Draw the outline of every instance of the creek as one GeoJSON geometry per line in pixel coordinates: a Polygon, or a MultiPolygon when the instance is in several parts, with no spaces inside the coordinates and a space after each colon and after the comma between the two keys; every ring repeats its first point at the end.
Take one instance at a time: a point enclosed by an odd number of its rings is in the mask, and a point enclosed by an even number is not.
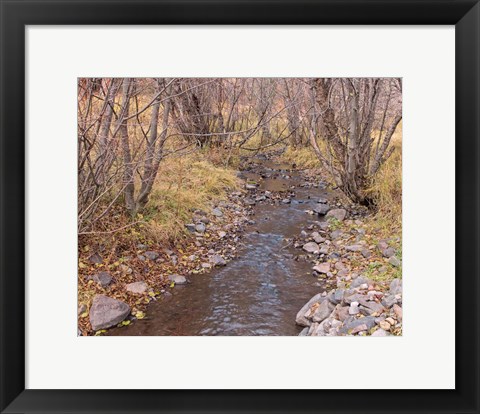
{"type": "Polygon", "coordinates": [[[306,301],[323,289],[320,281],[312,275],[312,263],[301,258],[302,251],[293,247],[292,239],[320,217],[306,214],[305,210],[312,209],[319,197],[328,197],[328,190],[316,187],[302,187],[304,180],[298,172],[287,170],[287,166],[258,159],[257,169],[241,172],[246,180],[257,180],[260,184],[258,194],[268,191],[288,191],[294,187],[295,196],[289,204],[279,203],[273,205],[268,203],[258,203],[254,208],[255,213],[252,217],[256,224],[248,225],[238,248],[238,257],[223,267],[215,268],[208,273],[189,276],[189,285],[175,287],[168,298],[153,302],[148,309],[148,317],[124,328],[111,330],[113,335],[134,335],[149,336],[168,335],[185,336],[208,335],[278,335],[289,336],[298,335],[302,328],[295,324],[295,317],[306,301]],[[264,178],[259,176],[259,168],[264,178]]]}

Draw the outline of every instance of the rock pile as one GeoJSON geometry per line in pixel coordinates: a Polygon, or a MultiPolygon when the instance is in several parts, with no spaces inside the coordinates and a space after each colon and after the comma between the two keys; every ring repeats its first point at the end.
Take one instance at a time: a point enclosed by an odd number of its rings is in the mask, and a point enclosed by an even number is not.
{"type": "Polygon", "coordinates": [[[359,275],[347,290],[341,288],[317,294],[308,301],[297,314],[296,319],[297,324],[305,327],[299,336],[349,336],[353,335],[364,336],[368,335],[375,336],[387,336],[401,333],[402,327],[402,287],[400,279],[394,279],[390,284],[389,291],[384,293],[374,289],[374,283],[359,275]]]}

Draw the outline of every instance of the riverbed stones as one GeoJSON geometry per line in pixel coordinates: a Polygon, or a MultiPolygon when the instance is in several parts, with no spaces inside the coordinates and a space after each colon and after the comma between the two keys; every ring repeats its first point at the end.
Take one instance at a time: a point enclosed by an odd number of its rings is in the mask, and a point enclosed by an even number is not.
{"type": "Polygon", "coordinates": [[[355,244],[353,245],[345,246],[345,250],[351,252],[359,252],[363,250],[364,248],[364,246],[359,244],[355,244]]]}
{"type": "Polygon", "coordinates": [[[318,203],[313,207],[313,211],[319,215],[325,215],[330,209],[329,205],[328,204],[318,203]]]}
{"type": "Polygon", "coordinates": [[[355,302],[351,302],[348,313],[350,314],[348,315],[356,315],[360,313],[359,304],[358,302],[354,301],[355,302]]]}
{"type": "Polygon", "coordinates": [[[185,224],[185,226],[189,232],[194,233],[195,231],[195,224],[193,223],[187,223],[189,224],[185,224]]]}
{"type": "Polygon", "coordinates": [[[317,243],[313,242],[309,242],[302,246],[303,250],[309,253],[314,253],[319,251],[319,246],[317,243]]]}
{"type": "Polygon", "coordinates": [[[113,278],[112,277],[108,272],[103,271],[98,273],[97,273],[92,276],[92,280],[98,284],[102,287],[107,287],[111,282],[113,278]]]}
{"type": "Polygon", "coordinates": [[[217,217],[223,217],[223,213],[221,209],[217,208],[215,208],[212,210],[212,214],[217,217]]]}
{"type": "Polygon", "coordinates": [[[312,320],[317,323],[321,322],[329,316],[332,312],[334,308],[332,304],[327,300],[324,300],[318,307],[315,311],[312,316],[312,320]]]}
{"type": "Polygon", "coordinates": [[[350,287],[353,288],[358,288],[362,285],[366,284],[367,286],[371,284],[371,281],[368,279],[362,276],[359,276],[351,282],[350,287]]]}
{"type": "Polygon", "coordinates": [[[126,285],[125,287],[127,291],[133,294],[140,295],[145,294],[148,289],[148,285],[143,281],[137,281],[139,282],[134,282],[126,285]]]}
{"type": "Polygon", "coordinates": [[[159,257],[159,253],[154,251],[146,251],[145,253],[144,251],[144,256],[149,259],[149,260],[154,261],[159,257]]]}
{"type": "Polygon", "coordinates": [[[210,263],[211,263],[215,266],[225,266],[227,263],[225,259],[221,256],[218,254],[213,254],[209,259],[210,263]]]}
{"type": "Polygon", "coordinates": [[[388,261],[392,266],[396,267],[400,267],[401,265],[401,263],[399,259],[395,256],[391,256],[388,260],[388,261]]]}
{"type": "Polygon", "coordinates": [[[129,305],[123,302],[104,295],[96,295],[93,300],[89,313],[90,324],[95,331],[102,329],[106,329],[116,325],[124,320],[129,315],[130,311],[129,305]]]}
{"type": "Polygon", "coordinates": [[[390,323],[385,320],[384,321],[380,321],[379,324],[380,328],[386,331],[389,331],[391,327],[390,323]]]}
{"type": "Polygon", "coordinates": [[[328,203],[328,199],[325,197],[320,197],[317,199],[317,203],[321,203],[324,204],[328,203]]]}
{"type": "Polygon", "coordinates": [[[372,254],[368,249],[365,248],[361,250],[361,252],[362,256],[366,259],[370,258],[372,254]]]}
{"type": "Polygon", "coordinates": [[[381,252],[384,257],[389,258],[395,255],[395,249],[391,247],[388,247],[381,252]]]}
{"type": "Polygon", "coordinates": [[[393,295],[401,294],[402,292],[402,284],[401,279],[397,278],[394,278],[390,284],[390,294],[393,295]]]}
{"type": "Polygon", "coordinates": [[[324,242],[326,239],[323,237],[317,232],[313,232],[312,231],[311,236],[315,242],[319,244],[324,242]]]}
{"type": "Polygon", "coordinates": [[[97,253],[93,253],[89,258],[89,262],[93,264],[102,264],[103,262],[103,258],[97,253]]]}
{"type": "Polygon", "coordinates": [[[344,334],[348,334],[357,327],[361,325],[365,325],[367,329],[365,330],[369,330],[372,329],[375,325],[375,318],[371,316],[367,316],[362,318],[356,319],[352,317],[351,317],[345,321],[343,326],[340,328],[339,333],[344,334]]]}
{"type": "Polygon", "coordinates": [[[325,263],[321,263],[313,267],[313,270],[321,274],[326,274],[330,272],[330,267],[331,267],[330,263],[326,262],[325,263]]]}
{"type": "Polygon", "coordinates": [[[168,280],[176,285],[182,285],[187,284],[187,280],[185,276],[177,274],[172,274],[168,276],[168,280]]]}
{"type": "Polygon", "coordinates": [[[329,301],[334,304],[336,305],[341,303],[343,301],[345,290],[343,289],[336,289],[334,292],[329,294],[328,297],[329,301]]]}
{"type": "Polygon", "coordinates": [[[344,209],[332,209],[326,214],[326,218],[334,218],[338,220],[339,221],[343,221],[345,218],[347,214],[347,211],[344,209]]]}
{"type": "Polygon", "coordinates": [[[397,303],[397,298],[396,300],[395,295],[385,295],[382,301],[382,305],[386,307],[386,308],[390,308],[395,304],[397,303]]]}
{"type": "Polygon", "coordinates": [[[380,328],[373,332],[371,336],[374,337],[385,337],[390,336],[390,333],[381,328],[380,328]]]}
{"type": "Polygon", "coordinates": [[[309,312],[311,307],[315,304],[319,304],[325,300],[321,293],[319,293],[311,298],[301,309],[297,314],[296,317],[296,323],[301,326],[307,326],[307,327],[311,325],[311,321],[305,316],[307,312],[309,312]]]}
{"type": "Polygon", "coordinates": [[[393,305],[393,310],[396,317],[399,321],[402,321],[403,317],[403,308],[396,304],[393,305]]]}
{"type": "Polygon", "coordinates": [[[206,225],[203,223],[198,223],[195,227],[195,231],[199,233],[204,233],[206,230],[206,225]]]}
{"type": "Polygon", "coordinates": [[[381,304],[374,301],[368,301],[363,304],[361,308],[361,312],[366,315],[378,315],[382,313],[385,309],[381,304]]]}

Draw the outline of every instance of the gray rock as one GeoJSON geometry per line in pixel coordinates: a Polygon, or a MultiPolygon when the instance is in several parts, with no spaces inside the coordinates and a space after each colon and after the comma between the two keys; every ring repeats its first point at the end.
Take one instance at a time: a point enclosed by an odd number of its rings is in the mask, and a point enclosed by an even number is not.
{"type": "Polygon", "coordinates": [[[321,322],[329,316],[332,312],[334,307],[333,306],[328,300],[324,300],[320,305],[315,311],[312,318],[314,322],[318,322],[317,323],[321,322]]]}
{"type": "Polygon", "coordinates": [[[334,293],[327,298],[335,305],[340,303],[343,301],[345,290],[343,289],[336,289],[334,293]]]}
{"type": "Polygon", "coordinates": [[[247,183],[245,186],[246,189],[249,190],[256,190],[257,186],[257,184],[255,184],[247,183]]]}
{"type": "Polygon", "coordinates": [[[224,231],[220,231],[219,230],[218,235],[220,238],[223,238],[228,234],[224,231]]]}
{"type": "Polygon", "coordinates": [[[185,224],[185,226],[189,232],[194,233],[195,231],[195,224],[191,223],[187,223],[189,224],[185,224]]]}
{"type": "Polygon", "coordinates": [[[195,231],[199,233],[204,233],[206,231],[206,227],[204,223],[198,223],[195,227],[195,231]]]}
{"type": "Polygon", "coordinates": [[[401,279],[397,278],[394,278],[390,284],[390,294],[393,295],[401,294],[402,292],[402,283],[401,279]]]}
{"type": "Polygon", "coordinates": [[[143,294],[147,291],[148,287],[148,285],[143,281],[137,281],[139,282],[134,282],[126,285],[126,290],[131,293],[136,294],[138,295],[143,294]]]}
{"type": "Polygon", "coordinates": [[[331,240],[335,240],[339,238],[344,235],[343,231],[337,229],[331,232],[330,237],[333,239],[331,240]]]}
{"type": "Polygon", "coordinates": [[[282,203],[285,204],[290,204],[291,202],[292,201],[288,198],[286,198],[282,200],[282,203]]]}
{"type": "Polygon", "coordinates": [[[217,254],[215,254],[209,258],[209,261],[215,266],[225,266],[227,263],[225,259],[221,256],[217,254]]]}
{"type": "Polygon", "coordinates": [[[120,264],[119,268],[122,274],[131,274],[133,273],[133,269],[128,266],[124,264],[120,264]]]}
{"type": "Polygon", "coordinates": [[[217,217],[221,217],[223,216],[223,212],[218,208],[214,208],[212,211],[212,214],[217,217]]]}
{"type": "Polygon", "coordinates": [[[140,250],[145,250],[149,247],[147,245],[143,244],[137,244],[137,249],[140,250]]]}
{"type": "Polygon", "coordinates": [[[358,252],[363,250],[364,248],[364,246],[362,245],[357,245],[359,244],[355,245],[345,246],[345,248],[347,251],[354,252],[358,252]]]}
{"type": "Polygon", "coordinates": [[[181,275],[176,274],[172,274],[168,276],[168,280],[171,282],[173,282],[177,285],[183,285],[187,283],[187,281],[186,277],[181,275]]]}
{"type": "Polygon", "coordinates": [[[353,302],[357,302],[362,305],[364,306],[366,305],[368,301],[368,297],[365,295],[357,293],[353,294],[347,294],[350,292],[345,292],[344,298],[344,302],[348,304],[349,304],[353,302]]]}
{"type": "Polygon", "coordinates": [[[375,337],[383,337],[390,336],[390,333],[389,333],[381,328],[379,328],[370,336],[375,337]]]}
{"type": "Polygon", "coordinates": [[[298,336],[307,336],[309,328],[307,327],[305,327],[299,334],[298,336]]]}
{"type": "Polygon", "coordinates": [[[313,271],[314,270],[319,273],[324,274],[328,274],[326,273],[330,272],[330,263],[326,262],[325,263],[321,263],[313,267],[313,271]]]}
{"type": "Polygon", "coordinates": [[[330,209],[329,205],[328,204],[318,203],[313,207],[313,211],[317,213],[319,215],[325,215],[330,209]]]}
{"type": "Polygon", "coordinates": [[[92,280],[93,280],[101,286],[103,287],[107,287],[111,282],[112,281],[112,277],[108,272],[102,271],[92,276],[92,280]]]}
{"type": "Polygon", "coordinates": [[[296,323],[301,326],[307,326],[307,327],[311,325],[311,321],[306,318],[306,313],[309,312],[311,307],[316,303],[320,303],[324,301],[326,299],[321,295],[323,294],[319,293],[311,298],[301,309],[297,314],[296,317],[296,323]]]}
{"type": "Polygon", "coordinates": [[[351,282],[350,287],[353,288],[358,288],[363,284],[371,285],[369,284],[373,283],[368,279],[362,276],[359,276],[351,282]]]}
{"type": "Polygon", "coordinates": [[[367,329],[368,330],[372,329],[375,325],[375,317],[371,316],[368,316],[358,319],[350,318],[345,321],[343,326],[340,328],[339,333],[342,334],[347,334],[349,333],[357,327],[361,325],[366,325],[367,329]]]}
{"type": "Polygon", "coordinates": [[[348,315],[357,315],[359,312],[360,314],[359,303],[355,301],[353,302],[351,302],[348,313],[350,314],[348,315]]]}
{"type": "Polygon", "coordinates": [[[371,257],[371,253],[370,250],[366,249],[363,249],[361,252],[362,256],[367,259],[371,257]]]}
{"type": "Polygon", "coordinates": [[[144,256],[148,258],[148,259],[153,261],[157,259],[159,257],[159,253],[158,252],[150,251],[146,251],[144,254],[144,256]]]}
{"type": "Polygon", "coordinates": [[[318,254],[323,255],[328,254],[329,250],[328,246],[322,246],[319,251],[318,254]]]}
{"type": "Polygon", "coordinates": [[[393,305],[397,303],[397,298],[396,300],[395,295],[387,295],[383,298],[382,302],[382,305],[387,308],[391,308],[393,305]]]}
{"type": "Polygon", "coordinates": [[[401,263],[399,259],[395,256],[391,256],[388,260],[388,261],[392,266],[396,267],[400,267],[401,265],[401,263]]]}
{"type": "Polygon", "coordinates": [[[403,318],[403,308],[396,304],[393,305],[393,310],[397,319],[401,322],[403,318]]]}
{"type": "Polygon", "coordinates": [[[349,306],[345,306],[337,305],[334,312],[336,318],[339,320],[343,322],[344,321],[349,317],[348,310],[349,312],[349,306]]]}
{"type": "Polygon", "coordinates": [[[326,239],[323,237],[317,232],[313,232],[312,234],[311,232],[311,237],[313,238],[316,243],[323,243],[326,239]]]}
{"type": "Polygon", "coordinates": [[[369,315],[373,315],[374,314],[378,315],[384,311],[385,309],[382,305],[374,301],[368,301],[363,305],[361,310],[363,314],[369,315]]]}
{"type": "Polygon", "coordinates": [[[303,250],[304,250],[309,253],[314,253],[319,251],[319,247],[317,243],[313,242],[310,242],[303,245],[303,250]]]}
{"type": "Polygon", "coordinates": [[[108,328],[116,325],[124,320],[130,314],[130,307],[124,302],[102,295],[95,295],[89,314],[90,322],[93,330],[107,329],[108,328]]]}
{"type": "Polygon", "coordinates": [[[389,258],[395,255],[395,249],[391,247],[388,247],[382,251],[382,255],[385,257],[389,258]]]}
{"type": "Polygon", "coordinates": [[[377,248],[381,251],[379,252],[383,252],[385,250],[389,247],[388,244],[385,240],[380,240],[377,245],[377,248]]]}
{"type": "Polygon", "coordinates": [[[103,263],[103,259],[102,258],[99,254],[95,253],[89,257],[89,262],[93,264],[99,264],[103,263]]]}
{"type": "Polygon", "coordinates": [[[328,201],[329,200],[325,197],[319,197],[317,201],[317,203],[319,203],[326,204],[328,201]]]}
{"type": "Polygon", "coordinates": [[[332,217],[338,220],[339,221],[343,221],[345,218],[347,214],[347,211],[344,209],[335,209],[328,211],[328,213],[326,215],[327,220],[328,218],[332,217]]]}

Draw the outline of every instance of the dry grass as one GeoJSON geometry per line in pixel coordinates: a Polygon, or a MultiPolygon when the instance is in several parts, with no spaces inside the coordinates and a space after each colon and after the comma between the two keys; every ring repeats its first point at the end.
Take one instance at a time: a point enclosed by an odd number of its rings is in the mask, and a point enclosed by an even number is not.
{"type": "Polygon", "coordinates": [[[184,224],[191,221],[194,210],[198,209],[207,210],[220,200],[226,199],[227,192],[239,188],[240,184],[234,170],[216,166],[200,154],[166,159],[161,166],[156,183],[143,215],[146,222],[145,230],[148,237],[160,242],[167,240],[174,241],[186,234],[184,224]]]}
{"type": "Polygon", "coordinates": [[[310,169],[319,167],[320,163],[313,150],[310,146],[306,147],[302,147],[295,149],[289,146],[282,156],[282,160],[288,163],[295,163],[299,169],[310,169]]]}
{"type": "Polygon", "coordinates": [[[377,211],[375,219],[379,228],[384,230],[386,234],[391,233],[398,234],[401,232],[402,220],[402,124],[400,124],[395,134],[392,138],[391,144],[395,151],[381,167],[374,178],[368,191],[375,201],[377,206],[377,211]]]}

